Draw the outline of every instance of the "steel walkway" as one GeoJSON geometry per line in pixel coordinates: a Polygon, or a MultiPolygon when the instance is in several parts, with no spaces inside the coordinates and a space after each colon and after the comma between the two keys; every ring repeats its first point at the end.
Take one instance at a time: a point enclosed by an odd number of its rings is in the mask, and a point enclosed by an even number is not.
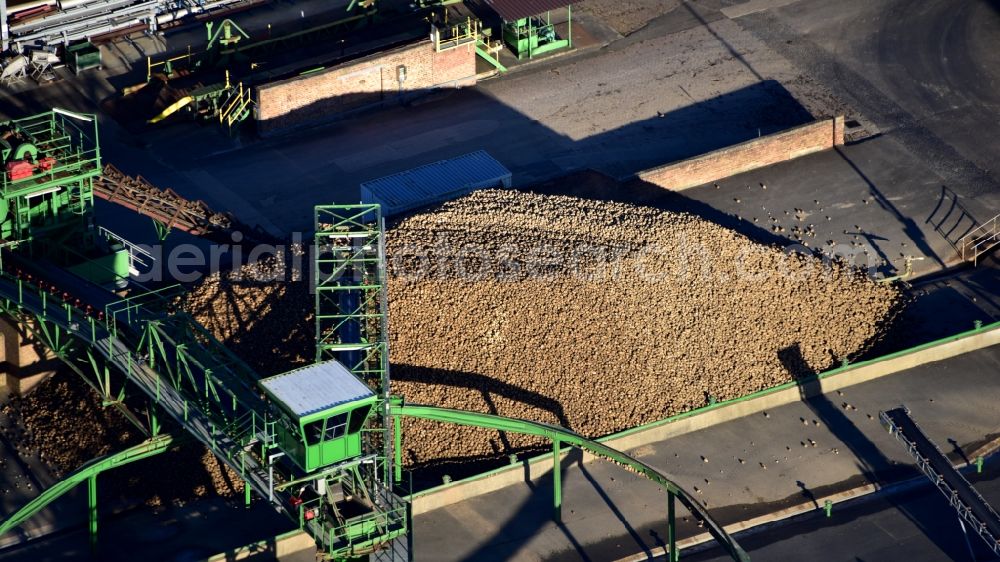
{"type": "Polygon", "coordinates": [[[961,521],[968,524],[985,542],[994,553],[1000,556],[1000,517],[984,499],[956,469],[940,450],[924,433],[912,418],[904,406],[887,411],[880,412],[880,421],[906,448],[916,461],[917,466],[945,496],[951,506],[955,508],[961,521]]]}

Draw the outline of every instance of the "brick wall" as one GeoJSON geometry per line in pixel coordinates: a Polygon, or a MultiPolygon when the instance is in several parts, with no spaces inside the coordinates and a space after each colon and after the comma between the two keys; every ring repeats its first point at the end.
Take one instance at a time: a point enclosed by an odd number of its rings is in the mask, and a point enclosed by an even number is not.
{"type": "Polygon", "coordinates": [[[667,189],[680,190],[704,184],[716,180],[844,144],[844,118],[840,116],[793,128],[698,156],[638,173],[640,179],[667,189]]]}
{"type": "Polygon", "coordinates": [[[475,84],[475,51],[473,45],[460,46],[446,51],[436,52],[430,39],[421,41],[368,56],[310,74],[265,84],[256,88],[258,133],[265,135],[329,120],[341,113],[397,100],[400,95],[413,95],[436,88],[466,86],[475,84]],[[400,84],[398,70],[401,65],[406,67],[405,80],[400,84]]]}

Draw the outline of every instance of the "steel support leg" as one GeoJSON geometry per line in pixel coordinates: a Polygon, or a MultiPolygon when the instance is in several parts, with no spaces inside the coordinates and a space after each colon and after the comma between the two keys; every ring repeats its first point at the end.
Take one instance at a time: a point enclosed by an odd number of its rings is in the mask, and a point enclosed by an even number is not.
{"type": "Polygon", "coordinates": [[[970,540],[965,526],[961,516],[958,516],[958,520],[965,542],[967,548],[970,556],[970,560],[975,561],[976,557],[970,540]]]}
{"type": "Polygon", "coordinates": [[[159,242],[164,242],[170,233],[171,227],[157,220],[153,219],[152,221],[156,232],[157,237],[159,242]]]}
{"type": "Polygon", "coordinates": [[[556,522],[561,522],[562,493],[561,484],[561,471],[560,450],[561,442],[557,439],[553,439],[553,479],[554,501],[554,513],[553,517],[556,522]]]}
{"type": "Polygon", "coordinates": [[[245,500],[245,507],[249,508],[251,504],[251,488],[249,482],[245,480],[244,482],[245,500]]]}
{"type": "Polygon", "coordinates": [[[401,420],[400,416],[393,416],[394,432],[394,479],[397,484],[401,482],[402,478],[402,449],[401,420]]]}
{"type": "Polygon", "coordinates": [[[97,495],[97,475],[95,474],[88,478],[88,506],[89,528],[89,537],[91,549],[95,549],[97,544],[98,518],[97,495]]]}
{"type": "Polygon", "coordinates": [[[676,546],[675,519],[675,493],[668,491],[668,519],[667,542],[669,553],[669,562],[677,562],[679,559],[679,553],[676,546]]]}

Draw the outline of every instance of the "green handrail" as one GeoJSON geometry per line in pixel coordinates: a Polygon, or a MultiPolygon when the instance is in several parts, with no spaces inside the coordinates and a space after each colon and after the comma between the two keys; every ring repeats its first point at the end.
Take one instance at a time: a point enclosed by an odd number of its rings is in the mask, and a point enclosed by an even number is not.
{"type": "MultiPolygon", "coordinates": [[[[750,560],[749,556],[731,536],[709,514],[691,495],[658,470],[618,450],[580,435],[564,427],[543,423],[482,413],[420,405],[409,405],[396,402],[390,405],[390,414],[394,419],[403,416],[538,436],[551,440],[555,445],[557,460],[558,456],[558,443],[569,444],[621,465],[665,488],[669,498],[676,496],[685,507],[697,518],[703,521],[711,534],[735,561],[746,562],[750,560]]],[[[672,559],[676,559],[677,551],[671,547],[670,552],[672,559]]],[[[556,489],[557,508],[561,491],[556,489]]],[[[673,521],[670,521],[670,530],[673,535],[673,521]]],[[[553,471],[558,472],[560,467],[556,464],[553,471]]],[[[399,443],[394,449],[399,453],[399,443]]],[[[673,512],[671,500],[669,511],[673,512]]],[[[558,478],[554,481],[558,487],[558,478]]]]}
{"type": "Polygon", "coordinates": [[[6,534],[45,507],[78,485],[96,476],[102,472],[118,466],[146,458],[165,451],[174,441],[173,435],[163,434],[145,441],[126,450],[89,461],[78,469],[49,488],[0,523],[0,535],[6,534]]]}

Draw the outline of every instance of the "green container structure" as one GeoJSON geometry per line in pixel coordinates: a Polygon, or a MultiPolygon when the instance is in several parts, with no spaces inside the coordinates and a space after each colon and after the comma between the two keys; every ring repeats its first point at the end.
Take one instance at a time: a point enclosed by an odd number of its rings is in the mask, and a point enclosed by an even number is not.
{"type": "Polygon", "coordinates": [[[119,244],[111,244],[106,248],[99,248],[87,254],[76,254],[73,261],[78,263],[67,265],[67,269],[78,276],[101,286],[114,286],[118,288],[124,288],[130,276],[130,256],[127,250],[119,244]]]}
{"type": "Polygon", "coordinates": [[[535,0],[531,2],[523,2],[516,0],[486,0],[486,4],[498,14],[503,22],[502,29],[503,40],[518,59],[532,58],[561,49],[572,47],[572,0],[535,0]],[[559,34],[552,20],[552,11],[565,9],[566,17],[565,37],[559,34]]]}
{"type": "Polygon", "coordinates": [[[280,448],[302,469],[309,472],[360,456],[362,452],[361,431],[378,398],[372,390],[338,361],[330,360],[261,380],[259,384],[269,398],[278,406],[282,418],[276,428],[276,438],[280,448]]]}
{"type": "Polygon", "coordinates": [[[102,55],[98,46],[86,41],[65,47],[65,59],[69,64],[76,74],[89,69],[95,68],[99,69],[102,68],[102,55]]]}

